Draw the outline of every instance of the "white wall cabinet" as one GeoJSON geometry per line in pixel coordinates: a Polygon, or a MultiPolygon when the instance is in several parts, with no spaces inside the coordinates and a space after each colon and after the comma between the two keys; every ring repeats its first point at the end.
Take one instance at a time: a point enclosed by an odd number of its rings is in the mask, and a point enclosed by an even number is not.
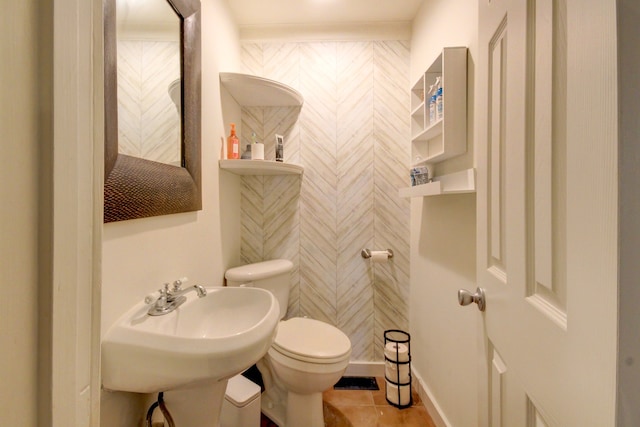
{"type": "MultiPolygon", "coordinates": [[[[445,47],[423,75],[416,81],[411,90],[411,167],[428,166],[465,153],[467,149],[467,47],[445,47]],[[441,117],[430,115],[430,88],[439,77],[443,91],[442,96],[443,111],[441,117]]],[[[475,192],[475,169],[470,169],[450,176],[434,177],[434,182],[401,189],[400,197],[415,197],[454,193],[475,192]],[[450,185],[444,183],[455,183],[448,192],[450,185]]]]}
{"type": "Polygon", "coordinates": [[[447,47],[442,52],[413,86],[411,92],[411,106],[412,166],[417,166],[429,163],[435,163],[465,153],[467,148],[467,47],[447,47]],[[443,90],[443,117],[430,123],[428,91],[430,87],[439,76],[443,90]]]}

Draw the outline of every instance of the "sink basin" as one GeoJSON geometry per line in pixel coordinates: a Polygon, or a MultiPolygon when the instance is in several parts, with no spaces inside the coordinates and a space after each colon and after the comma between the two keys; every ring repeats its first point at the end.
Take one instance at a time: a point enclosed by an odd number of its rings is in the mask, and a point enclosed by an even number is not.
{"type": "Polygon", "coordinates": [[[147,311],[149,306],[141,302],[124,314],[106,333],[102,342],[102,374],[104,387],[111,390],[152,393],[183,388],[207,382],[224,380],[241,372],[259,360],[268,350],[274,339],[279,316],[278,302],[271,293],[263,289],[249,288],[211,287],[204,298],[199,298],[193,293],[187,294],[187,301],[171,313],[159,316],[148,316],[147,311]]]}

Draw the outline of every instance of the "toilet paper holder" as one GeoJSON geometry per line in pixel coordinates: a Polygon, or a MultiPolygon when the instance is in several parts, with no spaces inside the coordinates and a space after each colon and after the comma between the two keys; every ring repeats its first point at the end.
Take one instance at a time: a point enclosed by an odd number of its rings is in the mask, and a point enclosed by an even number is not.
{"type": "MultiPolygon", "coordinates": [[[[372,254],[372,252],[370,249],[366,248],[364,249],[362,249],[361,254],[362,257],[366,259],[367,259],[371,258],[372,254]]],[[[393,258],[394,255],[392,250],[390,248],[383,252],[387,252],[387,257],[389,258],[393,258]]]]}
{"type": "Polygon", "coordinates": [[[404,331],[396,329],[384,330],[385,383],[386,399],[388,403],[400,409],[407,408],[413,405],[412,386],[411,361],[410,334],[404,331]]]}

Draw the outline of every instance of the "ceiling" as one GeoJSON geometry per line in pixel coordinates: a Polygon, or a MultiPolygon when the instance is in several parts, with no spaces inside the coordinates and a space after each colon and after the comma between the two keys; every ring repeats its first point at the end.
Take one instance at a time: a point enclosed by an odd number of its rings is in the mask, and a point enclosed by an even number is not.
{"type": "Polygon", "coordinates": [[[359,23],[405,22],[412,21],[424,0],[227,0],[239,26],[266,26],[278,24],[283,25],[315,25],[359,23]]]}
{"type": "Polygon", "coordinates": [[[173,34],[179,39],[180,23],[179,17],[170,5],[166,0],[116,0],[117,22],[117,27],[119,32],[165,32],[173,34]]]}

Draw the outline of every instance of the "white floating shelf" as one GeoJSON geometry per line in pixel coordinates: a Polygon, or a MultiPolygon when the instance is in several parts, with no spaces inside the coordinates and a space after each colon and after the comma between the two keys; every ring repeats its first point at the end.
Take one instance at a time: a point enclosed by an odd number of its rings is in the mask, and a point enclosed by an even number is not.
{"type": "Polygon", "coordinates": [[[304,171],[304,167],[297,164],[264,160],[230,160],[227,159],[218,161],[221,169],[222,169],[238,175],[302,175],[304,171]]]}
{"type": "Polygon", "coordinates": [[[427,141],[436,137],[442,134],[443,130],[443,119],[439,119],[439,120],[418,134],[413,138],[413,141],[427,141]]]}
{"type": "Polygon", "coordinates": [[[475,178],[475,169],[471,168],[460,172],[434,177],[433,182],[416,186],[401,188],[399,191],[399,196],[405,198],[430,196],[448,194],[453,194],[472,193],[476,191],[475,178]]]}
{"type": "Polygon", "coordinates": [[[220,72],[220,82],[229,92],[234,99],[242,106],[249,107],[269,107],[292,106],[302,106],[304,101],[303,96],[296,90],[291,87],[276,81],[256,76],[238,73],[224,72],[220,72]]]}

